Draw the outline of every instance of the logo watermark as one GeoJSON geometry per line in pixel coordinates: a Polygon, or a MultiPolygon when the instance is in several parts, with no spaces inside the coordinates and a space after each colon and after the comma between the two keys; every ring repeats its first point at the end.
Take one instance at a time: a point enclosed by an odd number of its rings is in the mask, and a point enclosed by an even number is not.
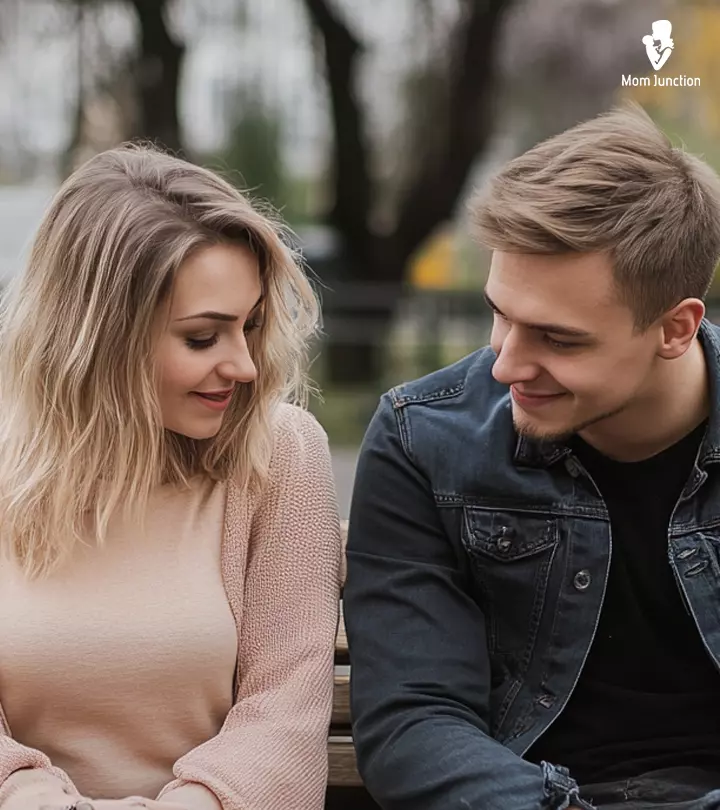
{"type": "Polygon", "coordinates": [[[690,77],[683,74],[674,76],[661,76],[657,73],[663,68],[670,58],[674,50],[675,45],[672,36],[672,23],[668,20],[657,20],[652,23],[652,33],[643,36],[642,43],[645,47],[646,53],[655,73],[652,77],[637,77],[630,74],[622,74],[622,87],[648,87],[652,86],[697,87],[701,85],[700,77],[690,77]]]}
{"type": "Polygon", "coordinates": [[[652,23],[652,34],[646,35],[642,38],[642,44],[645,45],[648,58],[653,68],[657,71],[663,67],[673,52],[674,46],[674,42],[671,37],[672,31],[672,23],[668,20],[658,20],[652,23]]]}

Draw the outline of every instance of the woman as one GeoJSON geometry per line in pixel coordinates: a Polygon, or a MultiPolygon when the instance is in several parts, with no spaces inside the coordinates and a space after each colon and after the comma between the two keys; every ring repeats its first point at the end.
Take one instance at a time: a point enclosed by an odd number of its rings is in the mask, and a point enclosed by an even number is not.
{"type": "Polygon", "coordinates": [[[303,361],[319,315],[311,287],[271,221],[255,210],[238,191],[210,172],[148,148],[130,146],[107,151],[84,164],[61,188],[41,224],[27,268],[7,292],[0,324],[0,668],[0,809],[67,808],[89,800],[100,810],[146,807],[158,810],[256,810],[321,808],[324,798],[341,562],[339,523],[326,436],[316,421],[298,405],[307,392],[303,361]]]}

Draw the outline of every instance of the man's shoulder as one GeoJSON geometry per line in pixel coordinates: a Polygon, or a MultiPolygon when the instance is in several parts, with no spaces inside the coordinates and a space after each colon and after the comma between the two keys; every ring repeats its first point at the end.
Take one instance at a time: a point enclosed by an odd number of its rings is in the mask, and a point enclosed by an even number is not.
{"type": "Polygon", "coordinates": [[[433,407],[451,404],[461,408],[470,403],[476,413],[486,408],[491,408],[499,401],[508,396],[508,388],[494,380],[492,376],[492,367],[497,355],[487,346],[477,350],[454,363],[413,380],[405,382],[390,389],[388,394],[395,408],[404,408],[416,405],[433,407]]]}
{"type": "Polygon", "coordinates": [[[478,486],[478,482],[496,476],[497,467],[511,465],[516,443],[508,385],[496,382],[491,373],[497,355],[486,346],[452,364],[425,376],[394,387],[384,396],[377,424],[377,431],[389,430],[398,435],[404,452],[427,478],[436,494],[458,497],[478,486]]]}

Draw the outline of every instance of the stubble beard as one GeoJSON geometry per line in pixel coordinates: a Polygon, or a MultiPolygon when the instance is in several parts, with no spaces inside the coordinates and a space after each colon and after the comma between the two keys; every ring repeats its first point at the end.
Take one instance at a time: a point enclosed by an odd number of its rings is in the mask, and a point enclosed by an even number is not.
{"type": "Polygon", "coordinates": [[[530,421],[523,421],[519,419],[513,408],[513,423],[517,434],[525,438],[545,443],[560,443],[565,442],[575,435],[593,426],[618,415],[624,411],[626,407],[624,404],[613,409],[603,412],[599,415],[586,419],[567,428],[556,430],[543,429],[542,426],[534,424],[530,421]]]}

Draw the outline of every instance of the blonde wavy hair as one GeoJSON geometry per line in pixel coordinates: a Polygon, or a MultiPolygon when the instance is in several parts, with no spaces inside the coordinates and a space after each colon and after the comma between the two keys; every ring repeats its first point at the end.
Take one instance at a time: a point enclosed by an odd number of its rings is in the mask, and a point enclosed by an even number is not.
{"type": "Polygon", "coordinates": [[[151,490],[162,482],[186,484],[192,476],[203,473],[216,481],[234,477],[240,487],[255,487],[264,481],[271,453],[273,412],[281,401],[305,405],[311,387],[306,371],[310,340],[319,328],[319,309],[315,293],[278,222],[252,205],[242,193],[216,174],[145,145],[125,145],[95,156],[68,178],[54,198],[40,226],[26,268],[8,286],[0,311],[0,551],[15,558],[30,578],[51,572],[87,534],[88,517],[92,518],[93,540],[102,545],[112,513],[143,515],[151,490]],[[262,326],[248,337],[249,351],[258,369],[257,381],[237,387],[218,434],[211,439],[192,439],[163,429],[154,373],[153,319],[170,292],[179,266],[195,249],[221,243],[249,245],[259,259],[263,299],[262,326]]]}

